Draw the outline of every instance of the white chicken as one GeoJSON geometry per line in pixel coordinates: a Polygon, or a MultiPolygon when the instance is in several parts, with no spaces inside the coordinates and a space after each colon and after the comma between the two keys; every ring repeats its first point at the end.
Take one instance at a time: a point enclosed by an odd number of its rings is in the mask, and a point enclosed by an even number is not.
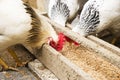
{"type": "MultiPolygon", "coordinates": [[[[57,40],[58,37],[56,33],[50,24],[49,25],[46,21],[39,17],[37,15],[31,7],[25,4],[24,3],[22,0],[1,0],[0,3],[0,51],[2,51],[9,47],[9,46],[17,44],[22,44],[33,47],[34,48],[41,48],[41,47],[46,41],[47,43],[49,38],[52,42],[53,41],[57,42],[58,38],[57,40]]],[[[0,64],[2,64],[5,68],[5,69],[9,67],[4,63],[4,62],[1,58],[0,60],[0,64]]],[[[10,49],[9,52],[11,52],[10,49]]],[[[15,57],[14,55],[13,59],[15,57]]]]}
{"type": "Polygon", "coordinates": [[[74,18],[76,14],[79,9],[79,2],[78,1],[80,0],[50,0],[49,2],[48,11],[48,15],[50,18],[51,19],[57,23],[63,26],[65,26],[65,24],[68,19],[70,19],[74,18]]]}
{"type": "Polygon", "coordinates": [[[120,0],[89,0],[84,6],[82,11],[80,17],[78,24],[72,29],[73,31],[78,33],[83,36],[86,36],[92,34],[96,34],[102,31],[103,30],[108,29],[113,33],[115,37],[120,37],[120,0]]]}

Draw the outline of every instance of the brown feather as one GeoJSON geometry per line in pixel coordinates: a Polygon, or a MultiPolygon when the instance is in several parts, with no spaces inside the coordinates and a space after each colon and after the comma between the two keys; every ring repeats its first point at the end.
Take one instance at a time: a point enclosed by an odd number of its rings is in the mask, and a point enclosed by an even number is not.
{"type": "Polygon", "coordinates": [[[32,24],[32,29],[29,31],[30,33],[28,36],[27,42],[29,42],[29,44],[38,42],[40,40],[39,37],[40,32],[41,34],[40,30],[41,32],[40,27],[41,23],[40,20],[39,20],[37,15],[34,11],[29,5],[25,3],[24,5],[27,7],[25,9],[27,10],[27,14],[28,12],[31,16],[32,21],[31,26],[32,24]]]}
{"type": "Polygon", "coordinates": [[[44,22],[45,21],[41,19],[35,12],[28,4],[23,4],[27,7],[25,9],[27,10],[27,14],[28,12],[31,16],[32,22],[31,21],[32,29],[28,32],[31,34],[28,35],[28,39],[27,40],[28,44],[29,44],[33,47],[39,47],[39,48],[46,42],[48,37],[50,37],[50,33],[48,33],[52,30],[49,30],[45,27],[44,22]]]}

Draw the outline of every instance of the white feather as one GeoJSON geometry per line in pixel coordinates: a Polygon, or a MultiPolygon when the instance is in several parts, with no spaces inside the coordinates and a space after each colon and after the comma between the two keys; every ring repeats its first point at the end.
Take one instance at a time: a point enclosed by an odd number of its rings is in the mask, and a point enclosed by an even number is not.
{"type": "MultiPolygon", "coordinates": [[[[65,22],[69,19],[72,19],[75,15],[77,12],[79,8],[79,5],[78,0],[61,0],[62,3],[66,4],[69,10],[70,11],[69,16],[68,18],[64,18],[64,16],[60,15],[55,16],[55,19],[52,20],[62,25],[63,26],[65,26],[65,22]]],[[[48,14],[51,19],[52,17],[51,16],[52,12],[51,11],[53,10],[51,10],[54,4],[55,5],[56,4],[58,0],[50,0],[49,3],[48,10],[48,14]]]]}
{"type": "MultiPolygon", "coordinates": [[[[112,29],[110,30],[114,33],[116,30],[117,32],[120,31],[120,23],[119,25],[120,21],[120,0],[115,0],[117,1],[113,0],[108,0],[110,1],[106,0],[89,0],[84,6],[84,7],[80,16],[80,18],[79,23],[75,26],[77,27],[73,28],[73,31],[77,32],[84,36],[89,35],[87,34],[91,34],[90,33],[86,31],[89,31],[91,28],[88,27],[93,27],[92,30],[95,30],[95,33],[98,33],[105,29],[112,29]],[[95,16],[94,19],[92,15],[96,15],[94,13],[90,13],[90,10],[86,10],[90,7],[92,6],[92,8],[89,8],[92,10],[93,9],[97,11],[98,11],[99,17],[100,18],[96,17],[98,18],[96,19],[95,20],[95,16]],[[97,24],[91,24],[93,23],[88,20],[92,20],[90,21],[94,20],[92,21],[96,20],[95,21],[98,20],[99,19],[100,23],[99,21],[97,24]],[[96,26],[94,25],[98,25],[96,26]],[[86,29],[90,29],[88,30],[86,29]],[[94,27],[93,26],[94,26],[96,27],[94,27]]],[[[93,12],[95,12],[94,10],[93,12]]]]}
{"type": "MultiPolygon", "coordinates": [[[[111,0],[107,1],[109,0],[104,0],[104,2],[102,6],[99,10],[100,14],[100,23],[97,28],[97,33],[103,30],[108,28],[109,27],[113,27],[113,29],[115,25],[117,25],[116,21],[117,23],[119,21],[120,23],[120,0],[114,1],[115,0],[111,0]]],[[[119,27],[120,29],[120,26],[116,26],[119,27]]]]}
{"type": "Polygon", "coordinates": [[[2,50],[6,48],[12,44],[12,45],[18,43],[25,41],[26,37],[27,39],[28,31],[32,28],[30,22],[31,24],[31,19],[30,15],[26,13],[25,6],[24,6],[22,1],[20,0],[1,0],[0,3],[0,50],[2,50]]]}

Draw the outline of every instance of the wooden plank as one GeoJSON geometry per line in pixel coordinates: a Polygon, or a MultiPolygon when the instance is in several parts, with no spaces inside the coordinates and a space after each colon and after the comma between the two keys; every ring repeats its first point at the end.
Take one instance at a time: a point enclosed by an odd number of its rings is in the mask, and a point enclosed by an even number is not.
{"type": "MultiPolygon", "coordinates": [[[[88,39],[103,47],[107,49],[120,56],[120,49],[117,47],[105,41],[103,41],[103,40],[96,37],[92,35],[88,36],[87,39],[88,39]]],[[[68,22],[66,26],[71,29],[72,27],[68,22]]]]}
{"type": "Polygon", "coordinates": [[[41,11],[42,12],[46,12],[47,14],[48,10],[48,4],[49,0],[37,0],[37,9],[41,11]]]}
{"type": "MultiPolygon", "coordinates": [[[[16,54],[19,60],[19,61],[23,64],[19,66],[24,66],[29,62],[34,59],[33,55],[31,55],[29,51],[23,46],[19,44],[9,47],[9,49],[13,50],[16,54]],[[23,57],[24,56],[26,57],[23,57]]],[[[10,54],[7,49],[6,50],[0,53],[0,56],[5,62],[8,66],[16,68],[16,67],[20,67],[17,65],[17,63],[14,59],[10,54]],[[7,55],[7,56],[6,57],[6,55],[7,55]]],[[[2,67],[1,65],[0,69],[1,67],[0,72],[2,68],[2,67]]]]}
{"type": "Polygon", "coordinates": [[[37,8],[37,4],[36,1],[38,0],[23,0],[24,2],[29,4],[31,6],[35,8],[37,8]]]}
{"type": "Polygon", "coordinates": [[[88,36],[88,39],[93,41],[97,44],[98,44],[107,49],[120,56],[120,48],[117,47],[107,42],[100,39],[96,37],[91,35],[92,36],[88,36]]]}
{"type": "Polygon", "coordinates": [[[49,69],[61,80],[95,80],[92,78],[81,69],[66,58],[61,54],[52,48],[48,45],[44,45],[41,51],[41,53],[36,54],[37,59],[38,59],[49,69]]]}
{"type": "Polygon", "coordinates": [[[19,67],[21,68],[17,68],[21,71],[23,72],[21,73],[22,72],[12,71],[6,71],[0,72],[0,80],[40,80],[40,79],[33,75],[29,69],[25,67],[19,67]]]}
{"type": "Polygon", "coordinates": [[[58,80],[58,79],[51,71],[44,67],[42,63],[36,59],[36,60],[33,61],[28,63],[29,68],[42,80],[58,80]]]}

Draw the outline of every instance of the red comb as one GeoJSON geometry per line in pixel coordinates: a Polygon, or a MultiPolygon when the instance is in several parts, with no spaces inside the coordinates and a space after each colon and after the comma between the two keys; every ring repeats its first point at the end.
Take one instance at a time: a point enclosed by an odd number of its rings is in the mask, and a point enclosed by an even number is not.
{"type": "Polygon", "coordinates": [[[62,33],[57,34],[60,36],[58,36],[59,40],[57,44],[56,49],[58,51],[62,50],[64,44],[66,40],[64,34],[62,33]]]}
{"type": "Polygon", "coordinates": [[[57,43],[57,44],[54,42],[50,42],[50,45],[55,49],[58,51],[62,50],[63,46],[66,40],[68,42],[72,42],[76,45],[80,45],[78,43],[65,36],[63,33],[59,33],[58,35],[58,39],[59,39],[57,43]]]}

